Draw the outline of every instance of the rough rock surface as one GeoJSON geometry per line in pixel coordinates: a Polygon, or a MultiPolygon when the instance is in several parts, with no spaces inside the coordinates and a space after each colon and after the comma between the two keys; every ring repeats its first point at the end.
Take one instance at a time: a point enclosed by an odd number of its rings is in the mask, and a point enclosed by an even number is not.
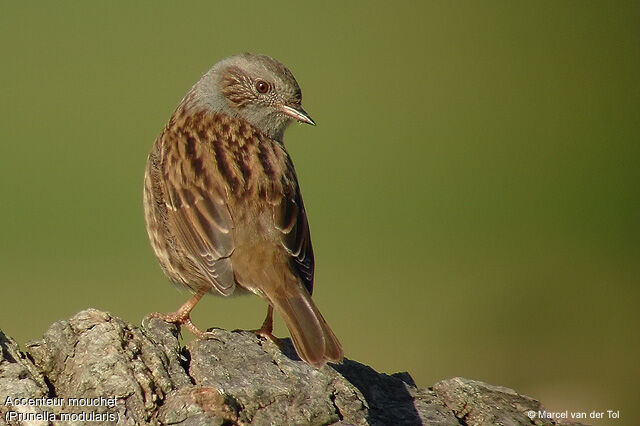
{"type": "Polygon", "coordinates": [[[140,328],[99,310],[87,309],[67,320],[54,323],[45,333],[42,339],[28,344],[26,352],[21,352],[14,341],[0,331],[0,402],[1,424],[83,424],[274,425],[288,424],[317,425],[416,425],[470,425],[493,424],[512,425],[555,424],[550,421],[530,420],[525,414],[530,410],[542,410],[540,403],[510,389],[461,378],[439,381],[431,389],[417,388],[408,373],[383,374],[355,361],[347,360],[341,365],[329,365],[317,370],[298,360],[288,338],[279,347],[248,332],[233,332],[213,329],[206,340],[194,340],[184,348],[179,344],[177,328],[154,318],[140,328]]]}

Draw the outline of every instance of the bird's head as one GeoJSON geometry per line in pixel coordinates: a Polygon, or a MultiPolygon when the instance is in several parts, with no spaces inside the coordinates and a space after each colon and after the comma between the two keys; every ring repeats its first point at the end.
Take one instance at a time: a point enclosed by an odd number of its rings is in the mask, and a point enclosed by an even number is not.
{"type": "Polygon", "coordinates": [[[263,55],[245,53],[226,58],[214,65],[192,88],[193,102],[212,111],[225,113],[229,115],[242,118],[271,138],[281,141],[285,130],[292,120],[314,125],[315,123],[302,107],[302,94],[299,86],[289,69],[273,58],[263,55]]]}

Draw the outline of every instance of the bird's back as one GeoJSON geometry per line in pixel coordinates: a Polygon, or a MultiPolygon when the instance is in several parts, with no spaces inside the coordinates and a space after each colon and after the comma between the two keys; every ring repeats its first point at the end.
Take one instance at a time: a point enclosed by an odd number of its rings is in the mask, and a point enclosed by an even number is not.
{"type": "MultiPolygon", "coordinates": [[[[191,265],[184,265],[184,259],[194,257],[180,229],[187,218],[177,215],[181,210],[192,214],[194,208],[209,203],[213,205],[204,212],[218,217],[206,217],[200,222],[220,224],[229,232],[214,232],[210,239],[211,249],[223,258],[228,256],[231,261],[233,280],[242,287],[253,289],[263,273],[255,265],[265,258],[278,263],[288,262],[290,255],[282,241],[282,223],[278,213],[287,202],[300,197],[293,165],[282,144],[266,137],[244,120],[204,111],[196,113],[178,109],[157,139],[149,157],[145,177],[145,196],[154,202],[145,202],[147,229],[155,251],[164,270],[173,282],[184,284],[196,290],[202,286],[217,287],[207,275],[191,265]]],[[[302,232],[308,234],[308,225],[305,218],[302,232]]],[[[196,227],[196,231],[206,234],[212,232],[196,227]]],[[[233,283],[221,283],[226,288],[233,283]]],[[[297,219],[288,216],[289,221],[297,219]]]]}

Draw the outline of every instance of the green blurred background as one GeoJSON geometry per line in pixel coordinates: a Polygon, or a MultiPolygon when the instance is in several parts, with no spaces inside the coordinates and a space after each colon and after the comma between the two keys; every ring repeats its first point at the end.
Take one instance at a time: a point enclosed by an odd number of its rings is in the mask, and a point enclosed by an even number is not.
{"type": "MultiPolygon", "coordinates": [[[[293,126],[285,138],[296,165],[310,219],[317,262],[315,299],[342,342],[347,356],[385,372],[408,370],[419,385],[428,386],[445,377],[463,376],[512,387],[543,402],[549,410],[621,410],[620,424],[637,421],[637,382],[640,377],[639,299],[640,175],[640,7],[638,2],[442,2],[402,3],[302,3],[127,2],[3,3],[1,11],[0,175],[2,186],[0,265],[2,273],[0,328],[22,342],[39,337],[50,323],[88,307],[100,308],[137,323],[148,312],[174,310],[188,297],[166,281],[146,241],[141,203],[143,169],[150,146],[183,94],[218,59],[244,50],[269,54],[291,67],[303,90],[305,106],[319,126],[293,126]]],[[[254,296],[229,300],[209,297],[197,306],[193,320],[202,327],[253,328],[262,323],[266,304],[254,296]]],[[[277,334],[287,334],[281,322],[277,334]]]]}

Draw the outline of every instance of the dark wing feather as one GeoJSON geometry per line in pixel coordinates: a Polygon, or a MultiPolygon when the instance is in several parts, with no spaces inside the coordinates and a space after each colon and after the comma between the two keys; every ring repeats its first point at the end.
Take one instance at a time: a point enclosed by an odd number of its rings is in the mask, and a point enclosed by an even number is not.
{"type": "Polygon", "coordinates": [[[299,190],[297,189],[294,197],[283,197],[280,204],[274,206],[274,220],[278,229],[282,232],[282,244],[291,257],[291,264],[298,273],[309,293],[312,295],[314,274],[314,259],[307,216],[299,190]]]}
{"type": "MultiPolygon", "coordinates": [[[[168,210],[168,221],[174,235],[199,273],[200,278],[214,286],[223,295],[230,295],[235,290],[235,281],[230,257],[234,249],[233,232],[233,222],[222,193],[213,188],[205,186],[193,163],[200,160],[193,157],[185,156],[177,159],[178,165],[174,165],[166,174],[168,210]]],[[[200,173],[207,173],[206,169],[200,173]]]]}

